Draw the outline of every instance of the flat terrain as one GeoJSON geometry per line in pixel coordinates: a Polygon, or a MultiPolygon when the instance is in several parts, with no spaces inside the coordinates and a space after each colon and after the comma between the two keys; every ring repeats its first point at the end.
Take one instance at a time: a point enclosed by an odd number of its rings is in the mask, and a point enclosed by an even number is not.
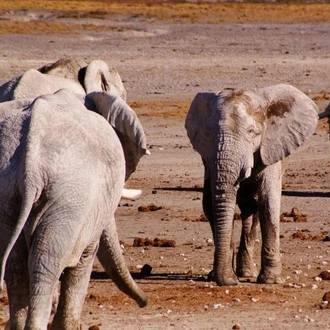
{"type": "MultiPolygon", "coordinates": [[[[291,156],[283,184],[282,212],[290,212],[294,206],[306,216],[306,222],[294,222],[291,216],[281,223],[281,247],[285,285],[257,285],[254,279],[242,281],[237,287],[219,287],[205,279],[212,266],[214,248],[209,224],[202,219],[201,190],[203,179],[203,170],[200,158],[191,148],[184,127],[184,120],[191,101],[198,91],[261,87],[279,83],[292,84],[314,99],[322,111],[330,101],[330,4],[240,4],[164,2],[160,1],[152,5],[142,1],[110,4],[105,1],[94,2],[93,9],[87,7],[89,1],[29,1],[29,5],[24,7],[24,1],[0,1],[0,84],[30,68],[35,68],[68,56],[82,58],[86,60],[101,59],[119,71],[127,90],[128,102],[137,113],[145,129],[151,154],[143,158],[126,186],[143,190],[143,196],[135,201],[121,201],[117,214],[118,232],[124,246],[124,256],[134,276],[138,277],[143,265],[148,264],[152,267],[151,276],[136,280],[149,297],[149,305],[141,310],[109,281],[96,261],[82,316],[82,329],[111,329],[265,329],[324,329],[330,327],[330,311],[322,302],[323,295],[330,290],[330,281],[318,279],[321,272],[330,268],[330,150],[327,119],[320,121],[315,134],[291,156]],[[175,247],[133,246],[134,238],[175,240],[175,247]]],[[[0,324],[8,320],[8,304],[5,291],[0,296],[0,324]]],[[[240,222],[235,220],[235,241],[239,238],[240,222]]],[[[260,265],[260,256],[256,255],[255,264],[260,265]]],[[[261,247],[260,236],[256,246],[261,247]]]]}

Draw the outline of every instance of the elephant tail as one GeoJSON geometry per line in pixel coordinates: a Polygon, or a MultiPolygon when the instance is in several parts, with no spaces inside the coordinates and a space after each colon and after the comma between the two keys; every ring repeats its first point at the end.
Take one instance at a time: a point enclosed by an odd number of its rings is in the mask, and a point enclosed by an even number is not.
{"type": "Polygon", "coordinates": [[[9,239],[9,241],[2,256],[0,272],[0,291],[4,290],[3,289],[4,283],[5,269],[7,261],[12,249],[15,244],[25,225],[27,221],[33,206],[35,199],[36,194],[33,190],[31,191],[25,191],[25,194],[23,194],[22,202],[20,212],[15,226],[9,239]]]}

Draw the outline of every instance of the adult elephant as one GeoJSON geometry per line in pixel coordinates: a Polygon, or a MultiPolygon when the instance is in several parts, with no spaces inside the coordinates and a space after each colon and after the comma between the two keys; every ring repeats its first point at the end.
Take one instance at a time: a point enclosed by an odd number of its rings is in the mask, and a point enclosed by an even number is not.
{"type": "MultiPolygon", "coordinates": [[[[109,95],[108,102],[112,102],[114,106],[106,108],[119,112],[130,112],[130,117],[134,117],[135,127],[140,131],[138,135],[129,135],[122,131],[128,123],[121,124],[119,121],[120,116],[116,116],[116,121],[112,120],[113,116],[110,111],[104,111],[100,114],[108,120],[115,130],[121,142],[124,151],[126,162],[126,181],[135,170],[142,156],[148,153],[145,135],[142,127],[135,113],[126,102],[126,91],[119,74],[115,69],[111,68],[102,60],[94,60],[87,64],[86,62],[80,59],[70,58],[63,58],[55,62],[48,64],[38,69],[30,69],[0,86],[0,102],[23,99],[33,99],[41,95],[54,93],[60,89],[67,89],[79,95],[86,95],[93,92],[102,91],[109,95]]],[[[139,196],[142,191],[124,189],[123,193],[123,197],[130,198],[134,198],[139,196]]],[[[97,111],[93,103],[85,103],[88,110],[97,111]]]]}
{"type": "Polygon", "coordinates": [[[289,85],[281,84],[259,89],[238,91],[226,93],[203,92],[197,94],[192,103],[186,118],[185,127],[194,149],[201,155],[205,168],[203,202],[203,209],[211,225],[215,243],[214,266],[213,271],[217,285],[238,285],[238,276],[249,276],[253,274],[252,253],[257,217],[259,217],[262,237],[261,268],[257,279],[258,283],[282,283],[279,236],[279,218],[280,212],[282,169],[281,161],[304,142],[314,132],[318,118],[318,108],[312,100],[299,90],[289,85]],[[236,275],[232,265],[233,248],[232,244],[233,222],[236,201],[240,209],[243,222],[241,240],[237,257],[236,275]]]}
{"type": "MultiPolygon", "coordinates": [[[[114,214],[121,196],[125,178],[125,161],[121,144],[115,132],[105,119],[84,107],[82,100],[69,90],[61,90],[54,94],[41,96],[32,101],[22,100],[0,103],[0,238],[1,288],[5,279],[9,298],[10,316],[10,329],[47,329],[52,303],[58,280],[61,275],[61,287],[58,307],[53,322],[52,329],[80,329],[79,320],[92,268],[94,258],[97,252],[102,265],[119,288],[137,302],[140,307],[147,305],[147,298],[133,280],[126,265],[119,243],[116,228],[114,214]]],[[[98,100],[108,96],[101,92],[86,96],[89,102],[93,102],[99,109],[102,105],[98,100]]]]}

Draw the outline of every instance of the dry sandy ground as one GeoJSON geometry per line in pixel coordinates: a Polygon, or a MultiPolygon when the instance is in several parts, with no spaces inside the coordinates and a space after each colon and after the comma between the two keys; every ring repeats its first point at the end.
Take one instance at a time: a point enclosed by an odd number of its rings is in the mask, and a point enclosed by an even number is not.
{"type": "MultiPolygon", "coordinates": [[[[149,297],[149,305],[141,310],[109,281],[96,261],[82,316],[82,329],[195,329],[324,329],[330,327],[330,311],[321,303],[324,293],[330,291],[330,282],[316,280],[320,273],[330,268],[330,168],[330,151],[326,119],[320,122],[315,134],[291,156],[283,187],[282,212],[290,212],[294,206],[307,216],[307,222],[294,222],[291,216],[281,223],[281,246],[284,276],[287,280],[285,285],[257,285],[254,279],[242,281],[237,287],[217,287],[214,282],[208,282],[205,277],[212,266],[214,246],[208,239],[212,236],[209,224],[201,220],[201,193],[203,170],[199,156],[191,149],[184,128],[184,118],[192,99],[198,91],[261,87],[278,83],[290,83],[315,99],[321,111],[329,101],[330,95],[329,65],[330,61],[330,23],[306,19],[305,23],[292,21],[284,23],[273,22],[270,10],[269,22],[241,22],[207,24],[158,19],[152,16],[125,14],[74,20],[75,24],[86,23],[108,27],[102,30],[80,30],[70,34],[39,33],[31,34],[0,34],[0,84],[29,68],[36,68],[65,56],[74,56],[86,59],[103,59],[119,71],[127,89],[129,103],[136,110],[145,129],[152,154],[142,159],[136,172],[128,182],[128,186],[143,189],[143,196],[137,201],[122,201],[117,212],[118,232],[124,246],[125,257],[134,276],[138,277],[142,265],[149,264],[152,268],[151,276],[136,280],[149,297]],[[135,237],[155,239],[175,240],[175,247],[132,247],[135,237]],[[139,206],[155,205],[157,210],[148,212],[139,211],[139,206]]],[[[54,13],[27,11],[2,15],[8,20],[27,18],[66,24],[72,24],[72,18],[58,18],[54,13]]],[[[5,292],[0,295],[0,316],[3,322],[8,318],[8,307],[5,292]]],[[[237,242],[241,222],[235,221],[235,238],[237,242]]],[[[257,266],[260,262],[258,254],[256,260],[257,266]]],[[[257,247],[262,246],[258,238],[257,247]]]]}

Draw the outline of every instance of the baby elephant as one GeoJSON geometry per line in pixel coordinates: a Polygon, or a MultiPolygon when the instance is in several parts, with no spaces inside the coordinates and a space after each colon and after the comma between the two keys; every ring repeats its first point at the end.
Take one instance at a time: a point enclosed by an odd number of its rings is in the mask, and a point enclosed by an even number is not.
{"type": "Polygon", "coordinates": [[[122,146],[114,130],[103,117],[86,109],[80,99],[69,90],[61,90],[55,94],[40,96],[33,101],[23,100],[0,103],[0,236],[1,288],[5,279],[7,287],[10,307],[10,329],[47,329],[52,303],[52,299],[60,276],[62,277],[59,303],[53,322],[52,329],[80,329],[79,321],[96,251],[103,266],[120,289],[134,299],[141,308],[147,304],[147,299],[132,279],[122,255],[116,230],[114,214],[123,190],[125,177],[125,161],[122,146]]]}

